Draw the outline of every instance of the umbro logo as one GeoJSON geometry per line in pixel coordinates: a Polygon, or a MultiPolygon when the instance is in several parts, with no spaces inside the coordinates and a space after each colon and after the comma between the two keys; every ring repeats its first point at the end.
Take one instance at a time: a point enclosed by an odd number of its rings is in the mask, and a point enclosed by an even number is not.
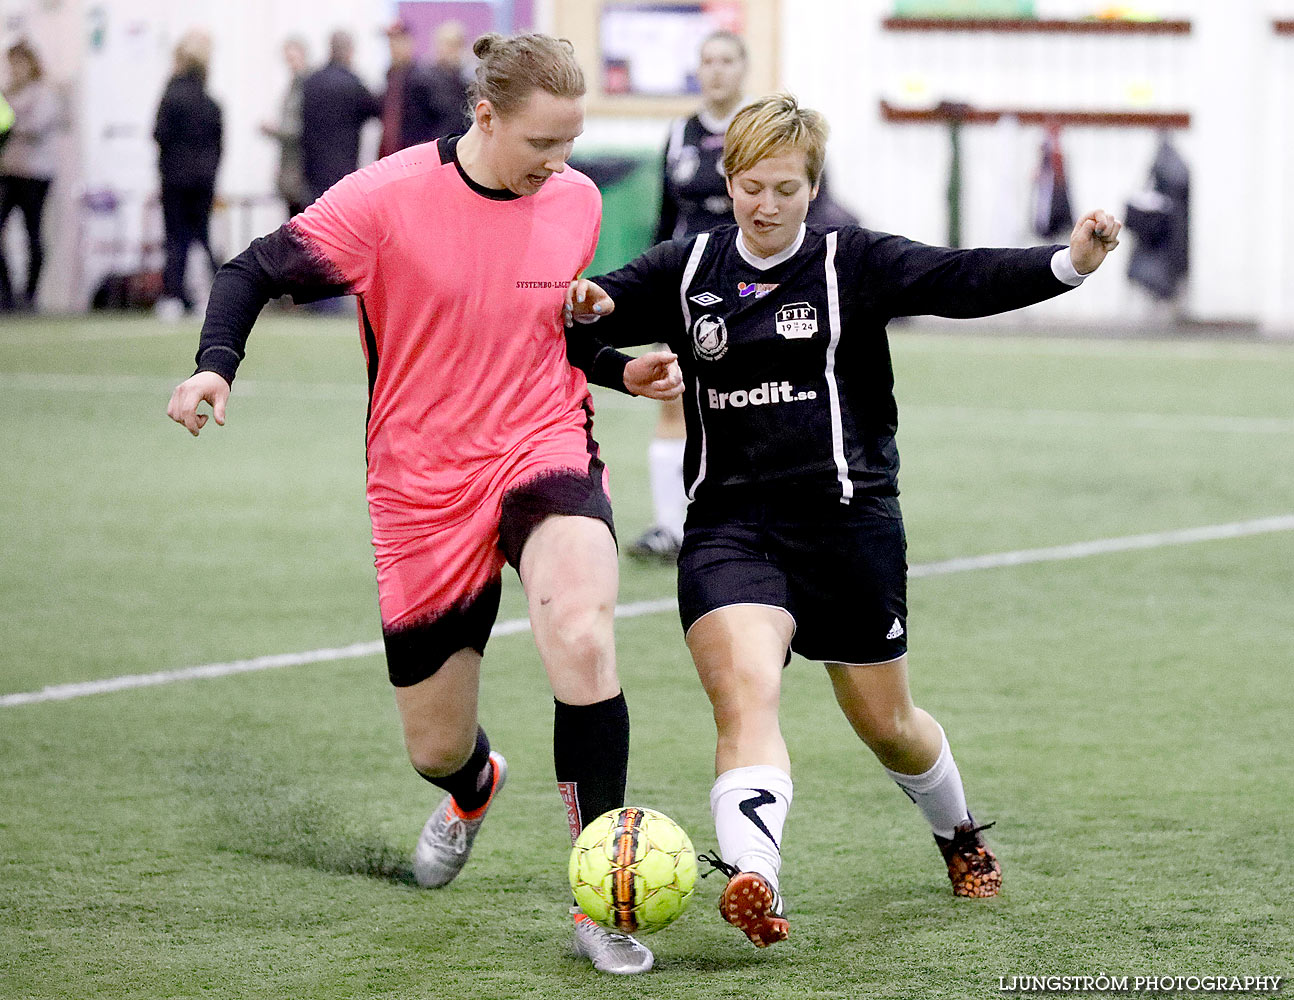
{"type": "Polygon", "coordinates": [[[689,300],[705,308],[719,304],[723,302],[723,298],[707,291],[689,297],[689,300]]]}
{"type": "Polygon", "coordinates": [[[891,640],[900,638],[905,634],[903,626],[899,619],[896,617],[885,638],[891,640]]]}

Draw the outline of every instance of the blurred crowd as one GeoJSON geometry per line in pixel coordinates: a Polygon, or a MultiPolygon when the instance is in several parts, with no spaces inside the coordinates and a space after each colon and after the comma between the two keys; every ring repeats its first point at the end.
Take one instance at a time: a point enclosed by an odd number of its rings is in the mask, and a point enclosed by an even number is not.
{"type": "MultiPolygon", "coordinates": [[[[297,214],[332,185],[359,166],[361,133],[368,120],[381,120],[380,156],[466,128],[468,78],[465,31],[459,22],[444,22],[434,34],[431,58],[419,62],[411,26],[399,20],[386,30],[391,60],[382,94],[372,94],[352,68],[356,41],[348,31],[335,31],[329,39],[327,61],[312,69],[307,44],[300,37],[287,38],[282,49],[291,80],[279,103],[275,120],[262,122],[261,133],[279,145],[279,156],[275,187],[289,214],[297,214]]],[[[190,249],[196,243],[215,268],[209,237],[210,217],[222,144],[222,110],[205,89],[211,53],[210,35],[194,30],[177,45],[174,69],[160,104],[154,134],[158,147],[165,239],[163,286],[156,312],[164,318],[177,318],[194,309],[185,276],[190,249]]]]}
{"type": "MultiPolygon", "coordinates": [[[[435,31],[428,57],[420,60],[411,26],[400,20],[385,30],[391,56],[383,93],[372,94],[352,68],[355,38],[341,29],[330,36],[326,61],[312,66],[308,46],[299,36],[286,39],[281,50],[291,78],[273,119],[260,125],[262,134],[279,146],[275,189],[290,215],[301,211],[322,192],[359,165],[361,130],[372,119],[381,121],[380,155],[466,129],[468,73],[465,31],[459,22],[445,22],[435,31]]],[[[190,252],[195,244],[214,269],[218,263],[210,242],[210,221],[225,135],[222,109],[206,88],[213,47],[210,34],[196,29],[185,34],[174,48],[172,71],[159,102],[153,132],[157,147],[165,255],[157,313],[164,318],[179,318],[196,307],[185,276],[190,252]]],[[[59,98],[46,77],[42,60],[31,44],[20,40],[6,50],[7,73],[0,85],[0,313],[34,310],[45,257],[42,223],[47,198],[58,168],[57,133],[65,126],[59,98]],[[26,261],[7,259],[3,228],[14,211],[24,221],[26,261]]]]}

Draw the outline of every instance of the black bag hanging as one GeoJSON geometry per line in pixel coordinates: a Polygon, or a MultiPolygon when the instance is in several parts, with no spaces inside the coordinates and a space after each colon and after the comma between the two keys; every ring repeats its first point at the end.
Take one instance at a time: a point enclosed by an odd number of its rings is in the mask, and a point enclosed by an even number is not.
{"type": "Polygon", "coordinates": [[[1151,168],[1148,189],[1131,197],[1125,209],[1125,227],[1137,237],[1129,262],[1129,278],[1163,301],[1176,296],[1189,270],[1189,168],[1166,134],[1161,139],[1151,168]]]}
{"type": "Polygon", "coordinates": [[[1067,241],[1074,225],[1074,218],[1069,195],[1063,154],[1060,143],[1060,128],[1056,124],[1047,127],[1042,147],[1042,156],[1035,184],[1032,222],[1035,233],[1041,238],[1059,240],[1063,237],[1067,241]]]}

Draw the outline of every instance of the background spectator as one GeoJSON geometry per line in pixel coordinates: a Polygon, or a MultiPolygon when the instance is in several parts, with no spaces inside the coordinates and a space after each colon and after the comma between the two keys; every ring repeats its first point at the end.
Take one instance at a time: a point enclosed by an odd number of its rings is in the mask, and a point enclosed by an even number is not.
{"type": "Polygon", "coordinates": [[[197,30],[187,33],[176,47],[174,73],[167,85],[158,112],[154,135],[159,147],[159,164],[165,237],[165,263],[163,275],[163,297],[158,303],[158,315],[171,320],[193,309],[193,302],[185,285],[188,251],[195,241],[204,250],[214,270],[219,266],[210,246],[209,229],[216,175],[222,151],[222,110],[205,90],[212,41],[206,32],[197,30]]]}
{"type": "Polygon", "coordinates": [[[13,123],[0,155],[0,235],[12,209],[17,208],[23,215],[28,241],[28,257],[24,295],[21,299],[15,299],[8,267],[0,240],[0,310],[33,309],[44,260],[44,246],[41,225],[45,201],[57,167],[55,135],[59,126],[59,110],[57,97],[45,79],[42,65],[34,49],[23,40],[9,47],[7,54],[9,81],[4,95],[13,112],[13,123]]]}
{"type": "Polygon", "coordinates": [[[390,52],[390,66],[387,73],[386,88],[382,104],[382,134],[379,146],[379,157],[387,156],[412,143],[405,140],[406,127],[414,127],[418,108],[409,106],[414,96],[413,79],[416,74],[414,39],[405,22],[397,21],[386,31],[390,52]]]}
{"type": "Polygon", "coordinates": [[[468,85],[466,73],[467,50],[464,26],[458,21],[447,21],[438,26],[434,38],[434,61],[418,77],[419,85],[425,88],[425,96],[421,102],[427,117],[426,139],[462,133],[468,125],[468,85]]]}
{"type": "Polygon", "coordinates": [[[466,55],[464,28],[459,22],[446,22],[437,29],[435,37],[435,62],[421,66],[415,59],[415,39],[405,22],[398,22],[387,31],[391,52],[391,67],[388,73],[386,94],[383,101],[383,132],[379,155],[384,156],[406,147],[463,132],[467,127],[468,82],[463,73],[466,55]]]}
{"type": "Polygon", "coordinates": [[[278,142],[280,147],[279,165],[276,180],[276,190],[286,203],[289,216],[299,214],[310,201],[303,172],[301,146],[303,85],[307,75],[308,56],[304,41],[298,37],[291,37],[284,42],[283,55],[290,72],[290,84],[282,99],[277,123],[266,122],[261,125],[262,133],[278,142]]]}
{"type": "Polygon", "coordinates": [[[354,42],[349,32],[337,31],[331,36],[329,63],[308,76],[303,85],[301,146],[304,175],[310,199],[316,198],[343,177],[357,169],[361,130],[366,121],[381,115],[383,105],[364,85],[352,69],[354,42]]]}

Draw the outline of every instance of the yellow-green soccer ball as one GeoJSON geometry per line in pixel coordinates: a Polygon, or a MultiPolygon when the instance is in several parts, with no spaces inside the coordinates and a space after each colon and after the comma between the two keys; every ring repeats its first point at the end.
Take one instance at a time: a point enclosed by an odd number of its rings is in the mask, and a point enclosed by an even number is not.
{"type": "Polygon", "coordinates": [[[690,839],[681,827],[660,812],[640,807],[625,807],[604,813],[584,827],[571,852],[568,869],[570,884],[577,903],[588,917],[607,928],[629,934],[651,933],[666,927],[684,911],[696,885],[697,873],[695,854],[690,839]]]}

